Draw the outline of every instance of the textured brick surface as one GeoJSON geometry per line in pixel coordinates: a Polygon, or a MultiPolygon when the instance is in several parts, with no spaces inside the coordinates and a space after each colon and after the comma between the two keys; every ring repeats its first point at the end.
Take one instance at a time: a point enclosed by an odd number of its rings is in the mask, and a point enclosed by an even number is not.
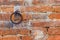
{"type": "Polygon", "coordinates": [[[30,34],[30,30],[26,29],[20,29],[20,31],[19,29],[17,33],[23,35],[29,35],[30,34]]]}
{"type": "Polygon", "coordinates": [[[32,40],[34,39],[30,36],[24,36],[23,35],[22,40],[32,40]]]}
{"type": "Polygon", "coordinates": [[[60,19],[60,13],[53,13],[49,15],[49,18],[52,19],[60,19]]]}
{"type": "Polygon", "coordinates": [[[6,36],[5,37],[4,35],[3,40],[19,40],[19,37],[18,37],[14,35],[8,35],[6,36]]]}
{"type": "Polygon", "coordinates": [[[59,12],[60,14],[60,6],[53,6],[54,10],[54,12],[59,12]]]}
{"type": "Polygon", "coordinates": [[[44,27],[48,26],[48,22],[44,22],[34,21],[36,22],[32,22],[32,27],[44,27]]]}
{"type": "Polygon", "coordinates": [[[60,40],[60,35],[52,35],[50,36],[49,36],[47,40],[60,40]]]}
{"type": "Polygon", "coordinates": [[[60,0],[0,0],[0,40],[60,40],[60,0]],[[19,24],[13,24],[10,20],[10,16],[15,10],[16,4],[19,4],[20,6],[20,8],[18,8],[20,12],[21,13],[23,18],[23,22],[19,24]]]}
{"type": "Polygon", "coordinates": [[[60,27],[52,27],[48,29],[48,34],[55,35],[57,34],[58,36],[60,33],[60,27]]]}

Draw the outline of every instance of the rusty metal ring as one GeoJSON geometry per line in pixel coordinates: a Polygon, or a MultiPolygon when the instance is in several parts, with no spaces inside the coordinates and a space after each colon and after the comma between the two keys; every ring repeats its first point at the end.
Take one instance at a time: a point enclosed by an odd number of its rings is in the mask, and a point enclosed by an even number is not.
{"type": "Polygon", "coordinates": [[[19,13],[14,14],[15,13],[11,14],[10,19],[12,23],[17,24],[21,23],[23,19],[22,15],[19,13]],[[14,22],[17,20],[14,21],[13,15],[16,17],[17,16],[20,18],[18,22],[14,22]]]}

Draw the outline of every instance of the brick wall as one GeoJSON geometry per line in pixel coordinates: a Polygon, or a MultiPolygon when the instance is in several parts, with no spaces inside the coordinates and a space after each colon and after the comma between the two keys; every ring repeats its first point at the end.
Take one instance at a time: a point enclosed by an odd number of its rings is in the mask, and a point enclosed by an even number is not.
{"type": "Polygon", "coordinates": [[[0,0],[0,40],[60,40],[60,1],[58,0],[0,0]],[[11,15],[14,11],[15,10],[14,7],[16,7],[16,4],[19,4],[20,7],[18,8],[21,13],[23,17],[23,19],[22,23],[18,24],[14,24],[10,21],[10,17],[11,15]]]}

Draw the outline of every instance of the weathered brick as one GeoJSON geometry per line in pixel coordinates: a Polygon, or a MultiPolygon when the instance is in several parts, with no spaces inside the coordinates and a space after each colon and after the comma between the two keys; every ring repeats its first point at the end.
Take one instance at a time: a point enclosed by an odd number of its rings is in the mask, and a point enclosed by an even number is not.
{"type": "Polygon", "coordinates": [[[0,36],[0,40],[2,40],[2,36],[0,36]]]}
{"type": "Polygon", "coordinates": [[[32,6],[31,8],[33,12],[40,12],[40,8],[42,7],[39,6],[32,6]]]}
{"type": "Polygon", "coordinates": [[[25,9],[27,12],[32,11],[32,7],[28,6],[30,7],[25,7],[25,9]]]}
{"type": "Polygon", "coordinates": [[[53,11],[53,7],[51,6],[41,6],[40,11],[43,12],[52,12],[53,11]]]}
{"type": "Polygon", "coordinates": [[[2,36],[4,31],[0,29],[0,36],[1,34],[2,36]]]}
{"type": "Polygon", "coordinates": [[[10,19],[10,15],[12,14],[0,14],[0,20],[3,21],[9,21],[10,19]]]}
{"type": "Polygon", "coordinates": [[[60,35],[50,35],[47,40],[60,40],[60,35]]]}
{"type": "Polygon", "coordinates": [[[9,35],[9,30],[3,30],[3,35],[9,35]]]}
{"type": "Polygon", "coordinates": [[[18,29],[10,29],[9,32],[10,35],[14,35],[18,34],[17,30],[18,32],[18,29]]]}
{"type": "Polygon", "coordinates": [[[34,39],[30,36],[22,36],[22,40],[32,40],[34,39]]]}
{"type": "Polygon", "coordinates": [[[2,18],[2,14],[0,14],[0,21],[2,18]]]}
{"type": "Polygon", "coordinates": [[[32,14],[22,13],[23,21],[26,20],[24,21],[28,20],[31,20],[32,18],[32,14]]]}
{"type": "Polygon", "coordinates": [[[7,36],[3,36],[3,40],[20,40],[19,37],[18,37],[15,35],[5,35],[7,36]]]}
{"type": "Polygon", "coordinates": [[[49,18],[52,19],[60,19],[60,13],[53,13],[49,15],[49,18]]]}
{"type": "Polygon", "coordinates": [[[30,35],[30,30],[26,29],[22,28],[24,29],[19,29],[17,33],[23,35],[30,35]]]}
{"type": "Polygon", "coordinates": [[[21,12],[26,12],[26,7],[23,6],[20,8],[21,12]]]}
{"type": "Polygon", "coordinates": [[[60,21],[55,21],[54,24],[55,22],[55,26],[59,27],[60,25],[60,21]]]}
{"type": "Polygon", "coordinates": [[[47,36],[47,32],[46,28],[40,27],[33,27],[32,32],[32,34],[31,34],[34,39],[35,40],[46,40],[48,35],[47,36]]]}
{"type": "Polygon", "coordinates": [[[4,22],[0,22],[0,27],[3,28],[4,28],[4,22]]]}
{"type": "Polygon", "coordinates": [[[59,34],[60,34],[60,27],[50,27],[48,30],[48,34],[54,35],[59,34]]]}
{"type": "MultiPolygon", "coordinates": [[[[46,6],[47,8],[47,12],[53,12],[53,10],[54,10],[52,6],[46,6]]],[[[53,1],[54,0],[52,0],[52,1],[53,1]]]]}
{"type": "Polygon", "coordinates": [[[32,23],[32,27],[44,27],[48,26],[49,22],[45,22],[33,21],[32,23]]]}
{"type": "Polygon", "coordinates": [[[1,7],[1,10],[4,12],[14,12],[14,6],[10,5],[8,5],[12,7],[1,7]]]}
{"type": "Polygon", "coordinates": [[[53,6],[54,12],[60,12],[60,6],[53,6]]]}
{"type": "Polygon", "coordinates": [[[3,30],[3,35],[14,35],[18,34],[18,31],[20,30],[16,29],[12,29],[8,30],[3,30]]]}
{"type": "Polygon", "coordinates": [[[33,4],[37,5],[41,3],[40,2],[39,0],[33,0],[33,4]]]}
{"type": "Polygon", "coordinates": [[[49,27],[54,27],[55,26],[55,22],[53,21],[49,21],[48,26],[49,27]]]}
{"type": "MultiPolygon", "coordinates": [[[[16,29],[10,29],[10,30],[0,30],[0,35],[3,35],[3,37],[0,37],[0,40],[20,40],[20,37],[17,37],[16,34],[27,35],[27,36],[22,36],[22,40],[35,40],[31,38],[34,37],[35,38],[37,35],[39,35],[39,37],[42,37],[43,40],[44,40],[45,37],[47,35],[47,30],[49,35],[50,34],[47,40],[60,40],[60,21],[49,21],[49,22],[47,22],[45,21],[43,22],[41,21],[40,20],[38,21],[38,20],[37,21],[33,21],[31,25],[32,25],[32,30],[26,29],[23,28],[23,29],[18,29],[16,30],[16,29]],[[43,32],[43,35],[44,37],[40,36],[41,34],[40,33],[43,32]],[[48,30],[45,27],[51,27],[48,30]],[[31,36],[28,36],[30,34],[32,35],[32,37],[31,36]],[[11,35],[11,36],[6,36],[6,35],[11,35]],[[39,32],[39,34],[37,34],[39,32]],[[13,35],[15,35],[14,37],[13,35]],[[33,33],[34,30],[34,33],[33,33]],[[40,22],[39,22],[40,21],[40,22]],[[38,31],[39,30],[39,31],[38,31]],[[32,32],[31,31],[32,31],[32,32]],[[33,33],[33,34],[32,34],[33,33]],[[33,34],[34,34],[34,35],[33,34]]],[[[53,13],[48,16],[49,17],[49,19],[60,19],[60,13],[58,13],[58,12],[60,12],[60,6],[43,6],[48,3],[48,4],[54,4],[55,1],[54,0],[48,0],[48,2],[47,2],[47,0],[33,0],[33,3],[32,3],[34,6],[27,6],[26,8],[25,6],[21,6],[21,8],[19,8],[20,9],[23,17],[23,21],[30,20],[30,19],[34,19],[34,18],[32,18],[32,14],[31,15],[28,13],[26,14],[24,12],[30,12],[31,10],[32,12],[57,12],[56,14],[55,13],[53,13]],[[40,6],[40,4],[45,4],[40,6]]],[[[10,21],[10,15],[9,12],[11,12],[11,15],[14,12],[14,6],[16,4],[24,5],[24,0],[19,0],[19,2],[18,2],[17,1],[15,2],[15,0],[12,0],[12,2],[10,3],[13,6],[7,5],[11,7],[6,7],[4,6],[2,7],[0,6],[0,11],[6,12],[7,14],[4,14],[4,13],[0,14],[0,19],[1,21],[10,21]]],[[[12,26],[13,24],[11,26],[9,22],[6,22],[6,23],[5,22],[0,22],[0,27],[5,28],[6,27],[7,28],[7,27],[12,27],[13,28],[12,26]]],[[[4,2],[8,4],[8,1],[11,1],[11,0],[0,0],[0,2],[4,2]]],[[[42,13],[41,13],[42,15],[41,15],[41,19],[43,19],[44,20],[44,17],[46,20],[45,15],[42,14],[42,13]]],[[[35,15],[37,17],[38,15],[35,15]]],[[[40,38],[39,40],[41,40],[40,38]]],[[[39,19],[40,19],[40,18],[39,19]]],[[[19,36],[20,36],[20,35],[19,36]]]]}
{"type": "Polygon", "coordinates": [[[5,14],[5,20],[9,21],[10,19],[10,15],[12,14],[5,14]]]}
{"type": "Polygon", "coordinates": [[[24,11],[31,12],[29,11],[38,12],[53,12],[54,10],[55,9],[51,6],[30,6],[26,7],[21,7],[20,9],[23,13],[24,11]]]}

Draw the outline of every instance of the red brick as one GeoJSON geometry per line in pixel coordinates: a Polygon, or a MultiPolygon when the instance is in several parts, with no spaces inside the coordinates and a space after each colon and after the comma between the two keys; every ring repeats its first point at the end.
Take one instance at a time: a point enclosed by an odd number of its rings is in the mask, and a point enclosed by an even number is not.
{"type": "Polygon", "coordinates": [[[32,6],[30,7],[26,7],[26,9],[25,10],[29,12],[30,11],[36,12],[40,12],[40,8],[42,7],[38,6],[32,6]]]}
{"type": "Polygon", "coordinates": [[[50,27],[48,30],[48,34],[52,34],[50,35],[55,34],[60,34],[60,27],[50,27]]]}
{"type": "Polygon", "coordinates": [[[24,7],[27,9],[25,9],[27,12],[32,11],[32,7],[24,7]]]}
{"type": "Polygon", "coordinates": [[[60,6],[53,6],[54,12],[60,12],[60,6]]]}
{"type": "Polygon", "coordinates": [[[54,11],[53,7],[51,6],[33,6],[29,7],[21,7],[21,11],[23,12],[26,11],[30,12],[28,11],[39,12],[50,12],[54,11]]]}
{"type": "Polygon", "coordinates": [[[40,12],[40,8],[42,7],[39,6],[32,6],[31,9],[33,12],[40,12]]]}
{"type": "Polygon", "coordinates": [[[19,33],[17,33],[18,31],[17,29],[13,29],[7,30],[9,29],[5,30],[1,30],[0,35],[15,35],[19,33]]]}
{"type": "Polygon", "coordinates": [[[54,36],[50,36],[46,39],[49,40],[54,40],[54,36]]]}
{"type": "Polygon", "coordinates": [[[32,22],[32,27],[44,27],[48,26],[48,23],[50,22],[43,22],[36,21],[32,22]]]}
{"type": "Polygon", "coordinates": [[[17,31],[19,30],[15,29],[10,29],[9,32],[10,35],[14,35],[18,34],[17,31]]]}
{"type": "Polygon", "coordinates": [[[55,38],[55,40],[60,40],[60,35],[56,35],[55,38]]]}
{"type": "Polygon", "coordinates": [[[23,20],[24,21],[32,19],[32,14],[27,14],[23,12],[22,14],[23,20]]]}
{"type": "Polygon", "coordinates": [[[14,35],[5,35],[7,36],[3,36],[3,40],[19,40],[19,37],[18,37],[14,35]]]}
{"type": "Polygon", "coordinates": [[[46,6],[47,8],[47,12],[53,12],[53,10],[54,10],[52,6],[46,6]]]}
{"type": "Polygon", "coordinates": [[[9,30],[3,30],[3,35],[8,35],[9,34],[9,30]]]}
{"type": "Polygon", "coordinates": [[[0,14],[0,21],[2,18],[2,14],[0,14]]]}
{"type": "MultiPolygon", "coordinates": [[[[11,5],[13,7],[1,7],[1,10],[4,12],[9,12],[7,13],[11,12],[14,12],[14,7],[15,6],[11,5]]],[[[8,6],[10,6],[9,4],[8,6]]]]}
{"type": "Polygon", "coordinates": [[[18,3],[19,5],[23,5],[24,4],[24,0],[15,0],[11,2],[9,0],[10,4],[15,5],[18,3]]]}
{"type": "Polygon", "coordinates": [[[60,40],[60,35],[52,35],[50,36],[49,36],[47,40],[60,40]]]}
{"type": "Polygon", "coordinates": [[[32,40],[34,39],[30,36],[24,36],[23,35],[22,40],[32,40]]]}
{"type": "Polygon", "coordinates": [[[41,6],[40,11],[43,12],[52,12],[53,11],[53,7],[51,6],[41,6]]]}
{"type": "Polygon", "coordinates": [[[5,16],[5,20],[9,21],[10,19],[10,15],[12,14],[4,14],[5,16]]]}
{"type": "Polygon", "coordinates": [[[0,40],[2,40],[2,36],[0,36],[0,40]]]}
{"type": "Polygon", "coordinates": [[[60,19],[60,13],[53,13],[49,15],[49,18],[52,19],[60,19]]]}
{"type": "Polygon", "coordinates": [[[4,31],[0,29],[0,36],[1,34],[2,36],[4,31]]]}
{"type": "Polygon", "coordinates": [[[0,20],[2,21],[6,20],[4,21],[9,21],[10,19],[10,14],[0,14],[0,20]]]}
{"type": "Polygon", "coordinates": [[[11,35],[18,34],[17,31],[19,30],[1,30],[0,28],[0,35],[11,35]]]}
{"type": "Polygon", "coordinates": [[[37,5],[41,3],[40,2],[39,0],[33,0],[33,4],[37,5]]]}
{"type": "Polygon", "coordinates": [[[26,29],[19,29],[17,33],[23,35],[29,35],[30,34],[30,30],[26,29]]]}

